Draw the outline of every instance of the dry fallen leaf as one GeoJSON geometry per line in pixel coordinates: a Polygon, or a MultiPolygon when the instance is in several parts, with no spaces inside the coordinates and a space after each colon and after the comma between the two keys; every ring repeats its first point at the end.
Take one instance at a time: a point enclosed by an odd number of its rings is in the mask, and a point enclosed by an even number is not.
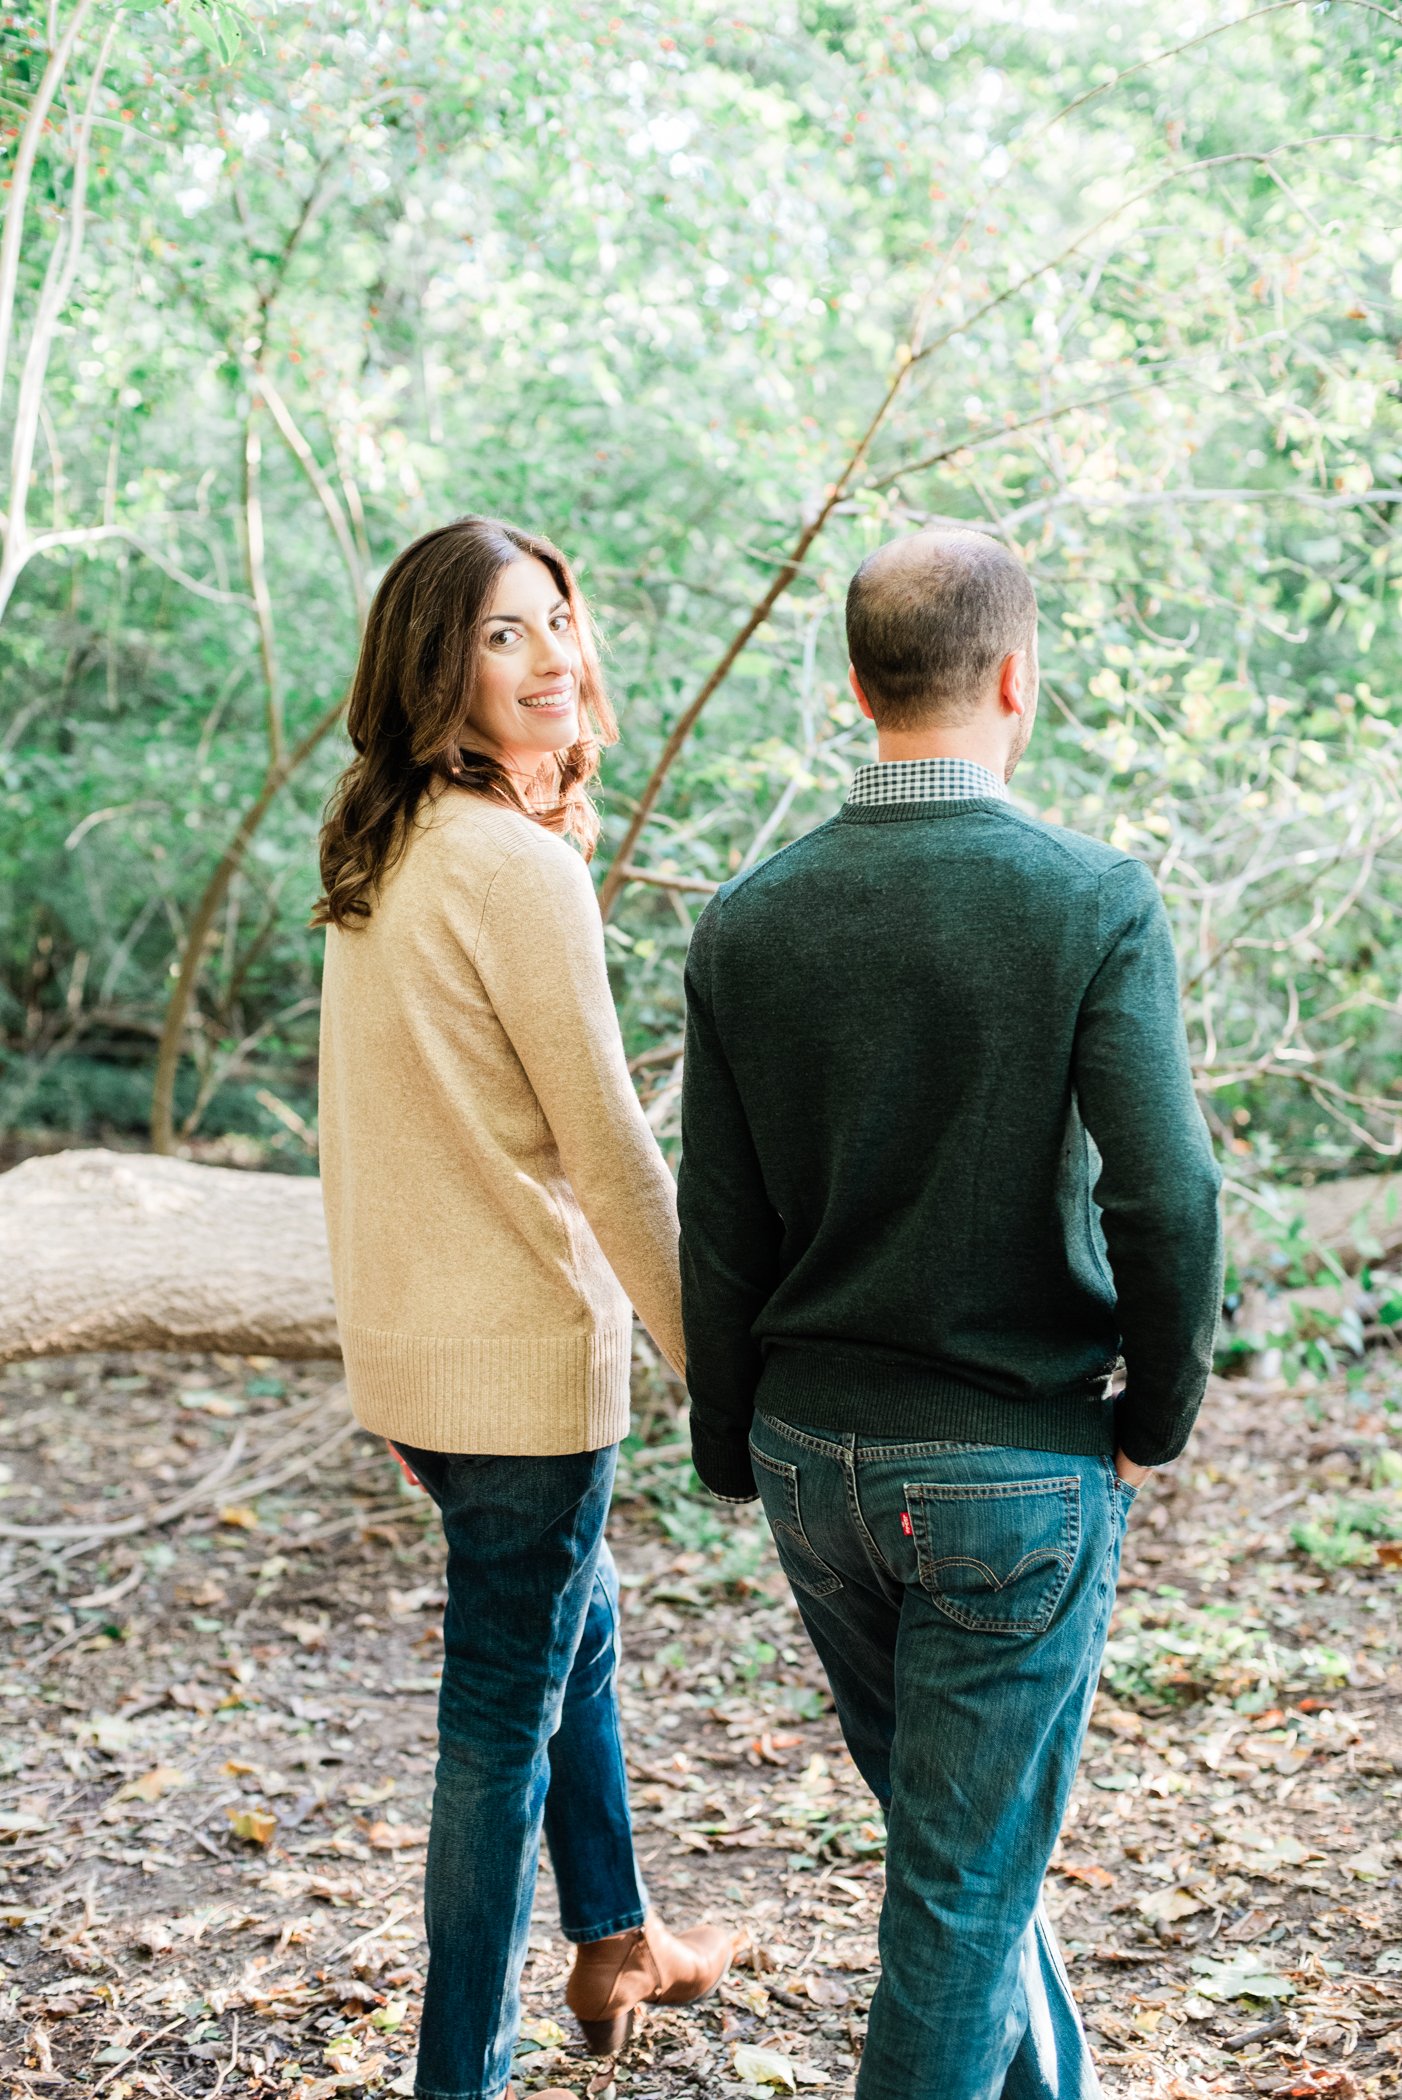
{"type": "Polygon", "coordinates": [[[753,2085],[768,2086],[790,2093],[797,2092],[797,2081],[792,2058],[781,2052],[737,2042],[733,2047],[732,2064],[737,2076],[753,2085]]]}
{"type": "Polygon", "coordinates": [[[25,1836],[40,1835],[52,1827],[43,1817],[27,1811],[0,1812],[0,1842],[11,1841],[25,1836]]]}
{"type": "Polygon", "coordinates": [[[157,1765],[140,1777],[124,1784],[112,1797],[114,1801],[137,1800],[148,1803],[156,1802],[167,1792],[189,1786],[192,1782],[190,1775],[176,1766],[157,1765]]]}
{"type": "Polygon", "coordinates": [[[206,1714],[214,1713],[222,1696],[221,1692],[214,1688],[191,1681],[186,1683],[172,1684],[166,1694],[171,1703],[180,1708],[206,1714]]]}
{"type": "Polygon", "coordinates": [[[1223,1931],[1222,1939],[1234,1942],[1249,1943],[1263,1936],[1277,1920],[1274,1912],[1257,1907],[1251,1910],[1223,1931]]]}
{"type": "Polygon", "coordinates": [[[1091,1727],[1126,1740],[1141,1739],[1145,1733],[1143,1720],[1135,1713],[1111,1706],[1103,1706],[1098,1704],[1093,1714],[1091,1727]]]}
{"type": "Polygon", "coordinates": [[[393,1776],[388,1776],[377,1784],[357,1783],[347,1787],[345,1797],[348,1805],[358,1808],[374,1806],[388,1799],[395,1792],[397,1783],[393,1776]]]}
{"type": "Polygon", "coordinates": [[[1172,1923],[1208,1908],[1203,1901],[1186,1890],[1170,1886],[1156,1891],[1138,1900],[1136,1907],[1140,1915],[1154,1922],[1172,1923]]]}
{"type": "Polygon", "coordinates": [[[277,1828],[277,1815],[271,1811],[231,1807],[226,1811],[234,1836],[264,1848],[270,1844],[277,1828]]]}
{"type": "Polygon", "coordinates": [[[220,1419],[227,1419],[247,1412],[246,1402],[238,1397],[210,1390],[188,1390],[177,1394],[178,1405],[184,1410],[198,1412],[220,1419]]]}
{"type": "Polygon", "coordinates": [[[410,1616],[424,1610],[443,1606],[446,1594],[442,1587],[428,1583],[406,1591],[390,1588],[387,1593],[388,1609],[392,1617],[410,1616]]]}
{"type": "Polygon", "coordinates": [[[284,1622],[285,1630],[294,1637],[302,1648],[312,1650],[324,1648],[327,1642],[329,1627],[303,1618],[296,1618],[284,1622]]]}
{"type": "Polygon", "coordinates": [[[1054,1870],[1065,1878],[1088,1887],[1106,1889],[1115,1886],[1115,1876],[1099,1863],[1081,1863],[1065,1862],[1057,1865],[1054,1870]]]}
{"type": "Polygon", "coordinates": [[[429,1832],[427,1827],[395,1824],[382,1820],[369,1823],[358,1817],[357,1822],[370,1846],[378,1850],[395,1850],[420,1846],[427,1843],[429,1832]]]}
{"type": "Polygon", "coordinates": [[[255,1509],[245,1505],[232,1505],[221,1508],[219,1512],[219,1522],[226,1526],[252,1531],[260,1528],[260,1519],[255,1509]]]}

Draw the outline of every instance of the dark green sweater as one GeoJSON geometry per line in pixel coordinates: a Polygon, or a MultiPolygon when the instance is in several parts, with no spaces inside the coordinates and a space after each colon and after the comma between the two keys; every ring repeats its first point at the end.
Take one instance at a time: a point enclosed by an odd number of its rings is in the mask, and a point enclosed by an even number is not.
{"type": "Polygon", "coordinates": [[[695,1465],[714,1492],[737,1498],[755,1493],[746,1440],[755,1408],[797,1425],[911,1440],[960,1440],[1086,1455],[1122,1449],[1137,1463],[1162,1464],[1183,1449],[1204,1392],[1220,1298],[1219,1176],[1192,1086],[1169,923],[1150,872],[1120,852],[982,798],[853,807],[721,890],[697,922],[688,960],[681,1175],[682,1275],[695,1465]],[[1122,1352],[1127,1385],[1115,1402],[1106,1384],[1122,1352]]]}

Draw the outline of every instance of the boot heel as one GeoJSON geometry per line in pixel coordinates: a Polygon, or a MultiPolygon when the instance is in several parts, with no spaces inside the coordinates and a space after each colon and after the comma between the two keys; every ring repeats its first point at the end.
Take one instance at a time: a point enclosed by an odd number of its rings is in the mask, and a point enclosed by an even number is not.
{"type": "Polygon", "coordinates": [[[633,2011],[630,2009],[611,2018],[602,2020],[577,2020],[587,2049],[593,2056],[606,2057],[618,2055],[627,2045],[633,2027],[633,2011]]]}

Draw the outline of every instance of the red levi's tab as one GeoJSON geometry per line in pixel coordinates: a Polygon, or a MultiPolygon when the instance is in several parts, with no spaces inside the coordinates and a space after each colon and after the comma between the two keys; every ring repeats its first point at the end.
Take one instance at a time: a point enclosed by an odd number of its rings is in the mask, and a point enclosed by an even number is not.
{"type": "Polygon", "coordinates": [[[913,1528],[910,1516],[908,1511],[902,1510],[900,1518],[901,1530],[908,1537],[913,1536],[913,1528]]]}

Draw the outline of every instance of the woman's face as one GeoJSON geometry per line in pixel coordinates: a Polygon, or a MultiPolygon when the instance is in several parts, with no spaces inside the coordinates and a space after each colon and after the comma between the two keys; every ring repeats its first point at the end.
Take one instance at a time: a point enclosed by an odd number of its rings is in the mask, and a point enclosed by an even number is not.
{"type": "Polygon", "coordinates": [[[581,651],[570,608],[550,570],[535,556],[522,556],[502,568],[479,626],[476,678],[465,741],[492,756],[514,773],[533,779],[546,758],[573,745],[580,737],[579,691],[581,651]]]}

